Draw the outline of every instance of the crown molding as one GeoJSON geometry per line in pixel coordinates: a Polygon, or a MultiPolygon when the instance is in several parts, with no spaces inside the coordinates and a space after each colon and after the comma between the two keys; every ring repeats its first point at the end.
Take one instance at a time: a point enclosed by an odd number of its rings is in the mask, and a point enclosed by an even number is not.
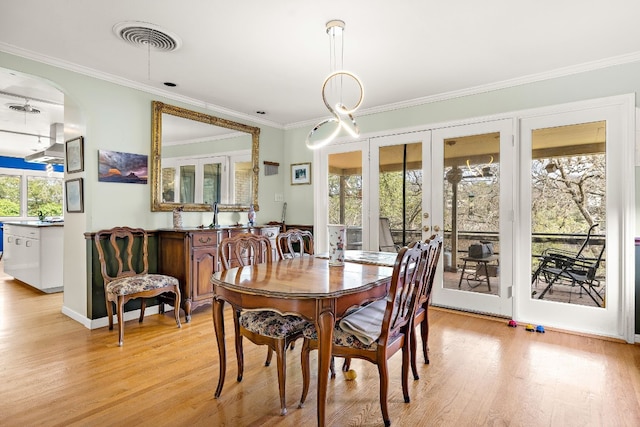
{"type": "MultiPolygon", "coordinates": [[[[432,103],[499,90],[576,74],[640,61],[640,51],[631,53],[557,69],[546,72],[524,76],[516,78],[479,86],[472,87],[414,99],[361,110],[358,115],[359,117],[432,103]]],[[[313,126],[323,118],[317,118],[302,122],[292,123],[284,126],[285,130],[309,126],[313,126]]]]}
{"type": "Polygon", "coordinates": [[[97,70],[23,49],[4,43],[0,42],[0,52],[3,52],[77,73],[119,85],[187,104],[220,114],[262,125],[268,126],[279,129],[283,129],[283,125],[278,123],[248,115],[243,113],[197,99],[176,94],[169,91],[160,89],[116,76],[97,70]]]}
{"type": "MultiPolygon", "coordinates": [[[[324,117],[287,124],[282,124],[249,115],[217,105],[208,103],[194,98],[183,96],[177,94],[72,63],[19,48],[15,46],[0,42],[0,51],[74,72],[180,102],[239,119],[279,129],[287,130],[314,125],[324,117]]],[[[503,81],[438,94],[379,106],[361,110],[358,116],[363,116],[381,113],[479,94],[581,73],[640,61],[640,51],[631,53],[561,68],[541,73],[533,74],[503,81]]]]}

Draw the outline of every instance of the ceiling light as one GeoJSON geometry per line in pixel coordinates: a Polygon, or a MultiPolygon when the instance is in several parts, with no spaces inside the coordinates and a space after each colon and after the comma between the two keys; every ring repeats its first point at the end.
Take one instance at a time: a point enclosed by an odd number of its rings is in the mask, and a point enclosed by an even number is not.
{"type": "Polygon", "coordinates": [[[306,140],[307,148],[316,149],[324,146],[331,142],[343,128],[352,137],[357,137],[360,132],[353,115],[362,103],[364,95],[363,85],[358,77],[353,73],[343,68],[344,46],[343,36],[345,27],[344,21],[338,20],[332,20],[326,23],[326,31],[330,39],[330,73],[325,79],[322,86],[322,100],[332,116],[318,123],[309,133],[306,140]],[[350,108],[344,104],[344,85],[345,81],[355,82],[359,94],[354,106],[350,108]],[[330,133],[325,137],[319,136],[318,131],[323,127],[330,133]],[[333,98],[330,102],[328,98],[333,98]]]}

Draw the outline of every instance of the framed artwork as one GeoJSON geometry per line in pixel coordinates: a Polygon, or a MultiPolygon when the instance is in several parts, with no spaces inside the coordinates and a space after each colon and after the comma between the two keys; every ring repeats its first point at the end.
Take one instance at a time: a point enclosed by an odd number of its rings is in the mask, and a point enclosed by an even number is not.
{"type": "Polygon", "coordinates": [[[98,181],[105,182],[130,183],[139,184],[147,184],[148,176],[148,156],[146,155],[120,152],[103,150],[98,150],[98,181]]]}
{"type": "Polygon", "coordinates": [[[291,164],[291,185],[311,184],[311,163],[301,163],[297,164],[291,164]]]}
{"type": "Polygon", "coordinates": [[[65,165],[67,173],[72,173],[84,171],[84,141],[82,136],[70,140],[65,142],[66,163],[65,165]]]}
{"type": "Polygon", "coordinates": [[[80,213],[84,212],[83,195],[83,178],[69,179],[65,183],[66,211],[69,213],[80,213]]]}

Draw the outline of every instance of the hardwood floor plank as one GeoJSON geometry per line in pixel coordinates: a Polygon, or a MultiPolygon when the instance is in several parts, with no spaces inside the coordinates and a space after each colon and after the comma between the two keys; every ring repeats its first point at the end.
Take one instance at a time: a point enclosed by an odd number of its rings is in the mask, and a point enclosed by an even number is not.
{"type": "MultiPolygon", "coordinates": [[[[116,425],[263,426],[296,427],[315,424],[316,351],[311,353],[312,372],[310,393],[304,408],[297,408],[301,392],[300,345],[287,353],[287,416],[280,416],[276,368],[263,366],[266,349],[245,341],[245,372],[243,381],[237,384],[231,313],[227,309],[225,320],[229,370],[220,400],[213,397],[218,377],[218,359],[210,308],[204,307],[194,312],[192,322],[176,329],[172,312],[150,316],[141,324],[134,320],[126,323],[124,347],[117,347],[117,332],[103,328],[90,331],[61,313],[62,294],[43,294],[7,277],[0,277],[0,426],[109,426],[116,425]]],[[[404,404],[400,381],[401,354],[390,360],[389,408],[393,425],[459,426],[463,425],[560,426],[640,426],[640,346],[551,331],[542,334],[506,327],[506,322],[437,309],[430,310],[430,365],[419,364],[421,380],[409,382],[411,402],[404,404]]],[[[352,364],[359,377],[348,382],[339,374],[328,386],[327,421],[334,426],[381,426],[377,368],[357,359],[352,364]]]]}

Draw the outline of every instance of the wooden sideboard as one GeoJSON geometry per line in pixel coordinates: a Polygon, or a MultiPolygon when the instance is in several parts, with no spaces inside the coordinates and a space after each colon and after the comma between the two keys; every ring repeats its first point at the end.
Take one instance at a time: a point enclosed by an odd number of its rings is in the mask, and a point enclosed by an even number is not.
{"type": "Polygon", "coordinates": [[[274,260],[277,256],[275,249],[275,239],[280,230],[279,226],[269,226],[239,227],[226,227],[214,229],[202,228],[176,229],[158,229],[158,272],[176,277],[180,281],[182,304],[188,323],[191,319],[191,311],[200,306],[212,303],[213,290],[210,280],[212,274],[220,269],[220,262],[218,252],[218,244],[224,238],[233,236],[239,233],[251,233],[265,235],[271,239],[274,252],[274,260]]]}

